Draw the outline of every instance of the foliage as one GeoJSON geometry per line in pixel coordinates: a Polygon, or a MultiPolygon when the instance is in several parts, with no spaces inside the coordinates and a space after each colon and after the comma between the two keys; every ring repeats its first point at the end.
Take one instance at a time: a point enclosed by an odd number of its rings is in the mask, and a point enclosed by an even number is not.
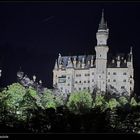
{"type": "Polygon", "coordinates": [[[119,102],[121,106],[122,104],[122,106],[128,104],[128,102],[127,98],[122,96],[122,97],[119,98],[119,102]]]}
{"type": "Polygon", "coordinates": [[[9,132],[18,131],[19,128],[23,132],[57,132],[89,132],[98,133],[102,132],[117,133],[140,133],[140,103],[138,103],[133,96],[130,100],[123,96],[115,98],[106,98],[106,96],[103,92],[102,94],[98,93],[94,98],[89,92],[85,90],[71,93],[66,104],[60,94],[53,94],[53,91],[46,89],[43,94],[39,94],[37,90],[32,87],[24,87],[18,83],[14,83],[4,88],[0,93],[0,127],[9,132]]]}
{"type": "Polygon", "coordinates": [[[100,107],[102,111],[105,111],[108,107],[108,103],[106,101],[104,96],[100,94],[97,94],[93,103],[93,108],[96,108],[100,107]]]}
{"type": "Polygon", "coordinates": [[[111,110],[115,108],[120,105],[118,101],[114,98],[111,98],[109,101],[108,106],[109,104],[109,107],[111,110]]]}
{"type": "Polygon", "coordinates": [[[52,93],[52,91],[47,89],[46,91],[45,89],[45,93],[44,91],[42,98],[41,96],[41,101],[42,105],[45,109],[50,108],[54,108],[55,109],[56,108],[56,104],[55,100],[54,96],[55,97],[52,93]]]}
{"type": "Polygon", "coordinates": [[[11,111],[17,112],[16,111],[19,106],[19,104],[23,99],[24,94],[25,96],[26,90],[23,86],[18,83],[14,83],[6,88],[8,89],[4,91],[5,96],[6,94],[5,104],[6,102],[6,107],[11,111]]]}
{"type": "Polygon", "coordinates": [[[131,106],[137,106],[137,103],[135,99],[133,98],[135,97],[132,97],[130,103],[131,106]]]}
{"type": "Polygon", "coordinates": [[[54,96],[55,101],[56,105],[56,107],[63,106],[64,104],[63,98],[59,96],[54,96]]]}
{"type": "Polygon", "coordinates": [[[34,110],[38,108],[36,101],[36,99],[35,99],[33,94],[32,94],[31,90],[28,90],[24,96],[22,102],[21,100],[20,105],[17,112],[18,118],[20,120],[24,120],[25,122],[28,118],[29,120],[31,116],[28,115],[32,115],[31,114],[30,110],[34,110]]]}
{"type": "Polygon", "coordinates": [[[89,110],[90,108],[91,110],[93,100],[90,93],[88,91],[84,90],[80,92],[75,92],[71,93],[71,94],[67,103],[67,105],[70,111],[74,112],[76,114],[80,114],[84,112],[89,110]]]}

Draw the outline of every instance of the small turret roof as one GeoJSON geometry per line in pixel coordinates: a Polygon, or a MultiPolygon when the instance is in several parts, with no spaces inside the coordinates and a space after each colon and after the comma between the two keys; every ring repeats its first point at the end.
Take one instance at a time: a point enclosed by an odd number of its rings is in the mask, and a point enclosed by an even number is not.
{"type": "Polygon", "coordinates": [[[104,15],[104,8],[102,11],[102,15],[101,19],[98,30],[106,30],[107,28],[107,23],[105,22],[104,15]]]}

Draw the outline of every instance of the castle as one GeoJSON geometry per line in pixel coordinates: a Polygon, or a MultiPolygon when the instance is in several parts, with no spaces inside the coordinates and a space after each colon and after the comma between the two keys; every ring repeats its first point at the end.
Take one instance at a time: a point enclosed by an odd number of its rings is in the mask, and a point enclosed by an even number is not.
{"type": "Polygon", "coordinates": [[[95,47],[96,55],[91,54],[91,55],[68,56],[61,56],[61,54],[59,54],[58,59],[56,59],[55,65],[53,71],[53,85],[54,87],[59,89],[62,93],[67,94],[68,94],[74,91],[87,90],[91,92],[96,88],[97,90],[103,92],[101,93],[105,93],[110,90],[114,91],[119,94],[121,94],[126,93],[129,97],[134,90],[134,80],[133,75],[134,77],[133,59],[132,46],[130,49],[130,53],[126,55],[122,54],[117,54],[116,56],[112,56],[112,57],[108,55],[109,48],[107,45],[107,41],[109,34],[109,30],[105,21],[104,16],[104,11],[102,11],[102,15],[98,30],[96,34],[97,44],[95,47]]]}

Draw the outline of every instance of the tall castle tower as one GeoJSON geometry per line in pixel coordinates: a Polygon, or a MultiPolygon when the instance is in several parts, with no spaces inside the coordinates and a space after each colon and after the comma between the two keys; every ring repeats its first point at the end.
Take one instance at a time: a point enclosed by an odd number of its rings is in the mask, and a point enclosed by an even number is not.
{"type": "Polygon", "coordinates": [[[109,49],[107,45],[107,41],[109,32],[109,28],[108,30],[107,25],[105,22],[104,17],[104,10],[102,10],[102,15],[98,30],[96,34],[97,44],[97,46],[95,46],[96,56],[96,78],[95,76],[97,88],[104,92],[106,92],[107,80],[107,76],[106,78],[107,72],[107,54],[109,49]]]}

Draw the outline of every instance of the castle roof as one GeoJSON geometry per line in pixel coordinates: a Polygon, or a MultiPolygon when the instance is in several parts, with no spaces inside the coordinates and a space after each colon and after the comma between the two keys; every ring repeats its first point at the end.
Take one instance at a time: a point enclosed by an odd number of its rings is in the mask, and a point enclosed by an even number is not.
{"type": "MultiPolygon", "coordinates": [[[[76,69],[80,69],[82,68],[82,64],[84,64],[84,68],[86,69],[88,68],[95,67],[95,61],[96,55],[81,55],[77,56],[62,56],[59,58],[58,65],[60,65],[61,63],[62,67],[62,68],[66,69],[66,68],[74,67],[76,69]],[[74,65],[74,60],[76,65],[75,67],[74,65]],[[71,63],[70,67],[69,67],[69,63],[71,63]]],[[[107,63],[107,67],[110,68],[117,68],[117,61],[121,62],[120,63],[120,68],[127,68],[127,62],[129,62],[130,61],[129,54],[128,55],[121,53],[119,53],[115,55],[111,54],[108,54],[107,63]]]]}
{"type": "Polygon", "coordinates": [[[90,63],[91,65],[91,60],[95,61],[95,55],[81,55],[77,56],[62,56],[59,60],[58,64],[61,64],[63,68],[67,68],[69,59],[72,63],[74,66],[74,61],[76,61],[76,64],[77,68],[76,66],[77,69],[81,67],[82,62],[84,59],[85,68],[87,68],[91,67],[90,63]]]}

